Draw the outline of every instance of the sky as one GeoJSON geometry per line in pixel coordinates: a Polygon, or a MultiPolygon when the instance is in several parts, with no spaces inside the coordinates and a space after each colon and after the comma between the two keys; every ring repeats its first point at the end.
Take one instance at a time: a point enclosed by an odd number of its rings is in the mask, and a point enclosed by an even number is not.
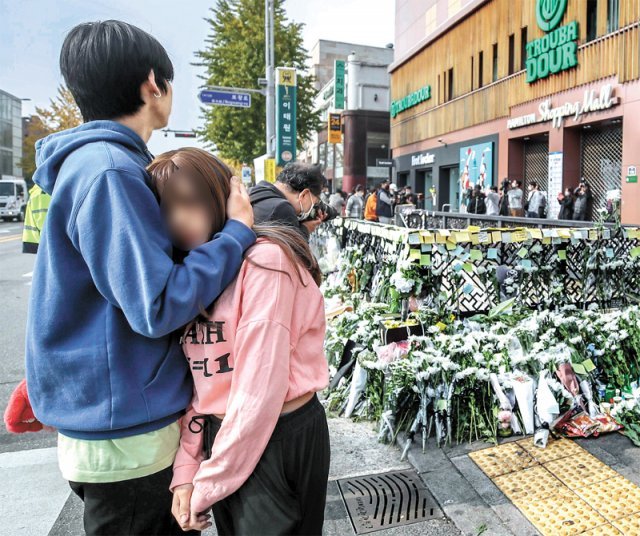
{"type": "MultiPolygon", "coordinates": [[[[75,25],[81,22],[96,20],[117,19],[132,23],[151,33],[165,46],[174,64],[175,70],[173,111],[168,128],[179,130],[188,130],[201,126],[200,104],[197,98],[201,69],[190,64],[194,59],[194,51],[202,48],[209,29],[204,19],[215,4],[214,0],[77,0],[0,0],[0,88],[18,97],[32,100],[23,102],[23,115],[30,115],[36,106],[47,106],[62,81],[58,65],[58,56],[65,34],[75,25]]],[[[309,50],[318,39],[336,40],[381,47],[393,42],[394,0],[285,0],[285,6],[289,19],[306,24],[303,31],[305,47],[309,50]]],[[[200,144],[195,140],[175,138],[156,132],[149,143],[150,150],[156,154],[176,147],[200,144]]]]}

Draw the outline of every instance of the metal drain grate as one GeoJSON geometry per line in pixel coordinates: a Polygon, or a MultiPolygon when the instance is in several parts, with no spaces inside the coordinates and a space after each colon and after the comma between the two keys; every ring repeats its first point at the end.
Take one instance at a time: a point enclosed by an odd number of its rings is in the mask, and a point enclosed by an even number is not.
{"type": "Polygon", "coordinates": [[[384,473],[344,479],[338,481],[339,487],[347,508],[354,530],[356,534],[364,534],[387,528],[419,522],[438,517],[443,515],[434,498],[426,488],[417,473],[409,470],[384,473]]]}

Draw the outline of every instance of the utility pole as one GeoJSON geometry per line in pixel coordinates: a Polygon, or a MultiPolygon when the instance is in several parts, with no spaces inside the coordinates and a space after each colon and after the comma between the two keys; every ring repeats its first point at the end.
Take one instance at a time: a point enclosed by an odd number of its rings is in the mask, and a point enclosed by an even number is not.
{"type": "Polygon", "coordinates": [[[274,155],[275,123],[275,83],[274,76],[275,68],[274,33],[274,15],[275,13],[274,0],[265,0],[265,58],[266,80],[267,84],[266,89],[266,153],[271,159],[274,155]]]}

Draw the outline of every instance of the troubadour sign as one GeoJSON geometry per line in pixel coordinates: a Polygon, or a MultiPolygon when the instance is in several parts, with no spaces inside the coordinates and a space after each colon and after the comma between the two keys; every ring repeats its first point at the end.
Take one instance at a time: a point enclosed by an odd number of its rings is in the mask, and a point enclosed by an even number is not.
{"type": "Polygon", "coordinates": [[[526,62],[527,82],[531,83],[557,73],[578,66],[577,58],[579,31],[578,22],[574,21],[564,26],[557,28],[565,14],[568,0],[536,0],[536,13],[538,26],[546,33],[543,37],[527,43],[526,48],[527,58],[526,62]]]}

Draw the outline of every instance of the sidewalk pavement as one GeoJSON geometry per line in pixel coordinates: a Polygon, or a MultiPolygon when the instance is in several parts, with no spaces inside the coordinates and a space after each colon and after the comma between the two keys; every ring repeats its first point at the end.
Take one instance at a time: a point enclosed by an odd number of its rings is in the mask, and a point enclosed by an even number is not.
{"type": "MultiPolygon", "coordinates": [[[[82,523],[82,503],[70,490],[58,471],[55,447],[0,453],[0,473],[4,487],[0,493],[3,504],[3,522],[0,526],[0,536],[79,536],[83,534],[82,523]]],[[[337,484],[337,479],[410,468],[409,462],[400,462],[400,452],[395,446],[379,444],[372,424],[331,417],[329,421],[331,444],[331,463],[324,531],[324,536],[344,536],[355,534],[337,484]]],[[[383,536],[456,536],[461,533],[452,523],[444,519],[437,519],[379,531],[373,534],[383,536]]],[[[206,532],[206,536],[216,535],[215,527],[206,532]]]]}
{"type": "MultiPolygon", "coordinates": [[[[373,424],[332,417],[329,421],[332,446],[332,454],[324,530],[324,536],[347,536],[354,532],[337,483],[338,479],[375,473],[415,468],[447,517],[374,532],[381,536],[451,536],[463,534],[473,536],[484,534],[495,536],[511,535],[526,536],[539,534],[524,516],[498,489],[470,458],[469,453],[491,445],[481,442],[438,449],[431,439],[424,454],[418,440],[410,449],[407,463],[399,461],[405,437],[398,437],[397,446],[379,444],[373,424]]],[[[82,505],[59,474],[55,447],[0,453],[0,469],[3,485],[0,495],[3,506],[3,521],[0,527],[0,536],[82,536],[82,505]]],[[[598,438],[577,441],[586,450],[636,484],[640,486],[640,450],[621,434],[609,434],[598,438]]],[[[215,529],[210,529],[205,536],[216,535],[215,529]]]]}
{"type": "MultiPolygon", "coordinates": [[[[540,534],[537,530],[478,467],[469,457],[469,453],[494,445],[483,442],[447,447],[440,449],[436,447],[435,440],[429,440],[424,455],[419,441],[415,441],[409,452],[408,460],[417,471],[452,523],[465,535],[477,535],[482,534],[500,536],[504,535],[527,536],[540,534]]],[[[621,433],[611,433],[595,438],[576,440],[577,444],[604,463],[635,484],[640,486],[640,449],[621,433]]],[[[398,438],[398,446],[404,447],[405,436],[398,438]]],[[[509,440],[520,440],[523,436],[517,436],[509,440]]]]}

